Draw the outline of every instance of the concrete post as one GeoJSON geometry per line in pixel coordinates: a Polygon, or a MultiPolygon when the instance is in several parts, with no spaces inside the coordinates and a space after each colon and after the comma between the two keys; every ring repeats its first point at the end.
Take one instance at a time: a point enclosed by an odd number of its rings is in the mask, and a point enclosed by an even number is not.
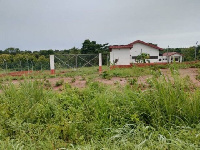
{"type": "Polygon", "coordinates": [[[182,56],[180,56],[180,62],[182,62],[182,56]]]}
{"type": "Polygon", "coordinates": [[[102,70],[102,55],[103,54],[99,53],[99,71],[101,74],[102,70]]]}
{"type": "Polygon", "coordinates": [[[55,74],[55,70],[54,61],[54,55],[50,55],[50,66],[51,74],[55,74]]]}

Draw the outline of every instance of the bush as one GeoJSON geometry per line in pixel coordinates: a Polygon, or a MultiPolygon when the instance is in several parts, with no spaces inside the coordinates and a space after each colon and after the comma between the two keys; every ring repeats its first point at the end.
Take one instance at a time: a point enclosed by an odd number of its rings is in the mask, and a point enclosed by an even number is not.
{"type": "MultiPolygon", "coordinates": [[[[120,88],[115,86],[109,87],[98,82],[90,81],[85,89],[72,88],[67,82],[65,85],[62,92],[57,93],[50,90],[44,90],[43,83],[38,81],[28,82],[26,80],[18,86],[11,84],[2,86],[2,92],[0,95],[0,149],[10,148],[39,149],[59,149],[63,148],[72,149],[99,149],[103,148],[112,149],[181,149],[198,149],[200,141],[199,134],[200,130],[199,126],[200,114],[200,89],[194,87],[188,82],[189,78],[181,79],[177,74],[173,74],[173,82],[166,80],[162,75],[156,76],[148,80],[151,84],[151,88],[143,90],[138,89],[135,78],[131,79],[132,86],[128,85],[120,88]]],[[[63,84],[64,81],[58,80],[63,84]]]]}
{"type": "Polygon", "coordinates": [[[63,79],[57,81],[56,82],[55,86],[57,87],[63,85],[64,81],[63,79]]]}

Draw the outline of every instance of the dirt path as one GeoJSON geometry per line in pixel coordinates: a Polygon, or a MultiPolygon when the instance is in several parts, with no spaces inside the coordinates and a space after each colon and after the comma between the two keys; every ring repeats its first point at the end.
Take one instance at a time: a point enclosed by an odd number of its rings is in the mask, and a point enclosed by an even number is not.
{"type": "Polygon", "coordinates": [[[183,77],[189,76],[191,81],[192,81],[195,85],[200,87],[200,83],[196,78],[196,77],[198,74],[198,69],[196,68],[189,68],[187,69],[179,69],[180,76],[183,77]]]}
{"type": "MultiPolygon", "coordinates": [[[[53,89],[54,90],[60,90],[62,89],[62,85],[58,86],[56,86],[56,83],[59,81],[63,80],[63,85],[67,83],[68,83],[73,87],[81,88],[85,88],[86,86],[86,79],[85,79],[80,76],[76,76],[78,77],[70,78],[72,77],[68,77],[60,78],[62,77],[53,78],[41,79],[37,79],[43,81],[48,80],[48,81],[53,89]]],[[[100,78],[92,79],[92,81],[97,81],[104,84],[109,85],[114,85],[118,84],[122,86],[124,86],[128,83],[131,78],[132,77],[128,78],[114,77],[109,80],[107,79],[103,79],[99,77],[100,78]]],[[[188,68],[186,69],[179,69],[180,76],[184,78],[184,77],[189,76],[192,83],[193,83],[197,86],[200,87],[200,83],[197,79],[196,81],[196,77],[198,74],[198,69],[196,68],[188,68]]],[[[145,76],[141,76],[137,78],[137,83],[142,85],[147,85],[147,79],[152,77],[152,75],[147,75],[145,76]]],[[[161,73],[165,76],[170,80],[173,81],[173,79],[171,75],[170,69],[161,69],[161,73]]],[[[23,80],[14,80],[11,82],[17,85],[21,82],[23,82],[23,80]]],[[[35,79],[30,79],[33,80],[35,79]]],[[[0,92],[1,94],[1,89],[0,92]]]]}
{"type": "MultiPolygon", "coordinates": [[[[199,87],[200,87],[200,83],[196,78],[196,77],[198,74],[198,69],[196,68],[189,68],[185,69],[179,69],[179,71],[180,77],[185,78],[183,77],[189,76],[192,83],[199,87]]],[[[170,79],[168,80],[173,80],[172,76],[171,75],[170,69],[161,69],[162,74],[167,77],[170,79]]]]}

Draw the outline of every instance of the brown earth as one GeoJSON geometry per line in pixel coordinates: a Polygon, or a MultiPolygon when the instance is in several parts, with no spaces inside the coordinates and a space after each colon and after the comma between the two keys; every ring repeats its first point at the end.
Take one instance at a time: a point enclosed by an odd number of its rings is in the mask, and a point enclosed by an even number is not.
{"type": "MultiPolygon", "coordinates": [[[[198,68],[187,68],[185,69],[179,69],[179,71],[180,77],[185,78],[183,77],[189,76],[191,82],[197,86],[200,87],[200,83],[196,78],[196,77],[198,74],[198,68]]],[[[170,69],[161,69],[161,73],[165,76],[169,78],[170,81],[172,78],[171,74],[170,69]]]]}
{"type": "MultiPolygon", "coordinates": [[[[56,82],[57,82],[63,79],[64,83],[68,83],[73,87],[82,88],[86,87],[86,80],[79,76],[78,76],[74,78],[67,77],[61,78],[62,77],[52,78],[48,78],[44,80],[49,80],[49,84],[50,83],[52,88],[57,91],[62,89],[62,85],[60,86],[56,86],[56,82]]],[[[186,69],[179,69],[180,76],[183,77],[189,76],[192,83],[196,84],[195,85],[200,87],[200,83],[196,78],[196,77],[198,74],[198,69],[196,68],[188,68],[186,69]]],[[[107,79],[103,79],[99,77],[93,80],[104,84],[111,85],[120,84],[118,85],[124,86],[128,83],[130,78],[128,78],[114,77],[109,80],[107,79]]],[[[147,79],[152,77],[151,75],[147,75],[145,76],[141,76],[137,78],[137,83],[142,85],[147,85],[147,79]]],[[[170,70],[168,69],[161,69],[161,72],[162,74],[170,79],[172,79],[170,70]]],[[[17,84],[18,84],[21,82],[23,82],[23,80],[19,81],[17,80],[13,80],[12,83],[17,84]]],[[[43,80],[45,79],[40,79],[43,80]]]]}

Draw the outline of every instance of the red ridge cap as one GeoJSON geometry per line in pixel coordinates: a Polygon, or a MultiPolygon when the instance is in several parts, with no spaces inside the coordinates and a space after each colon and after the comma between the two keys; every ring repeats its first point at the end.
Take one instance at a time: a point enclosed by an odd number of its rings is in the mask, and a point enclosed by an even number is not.
{"type": "Polygon", "coordinates": [[[114,46],[109,46],[109,49],[114,49],[127,48],[132,48],[134,46],[130,45],[112,45],[114,46]]]}
{"type": "Polygon", "coordinates": [[[167,52],[162,55],[164,56],[170,56],[175,54],[179,54],[179,55],[183,56],[183,55],[177,52],[168,52],[167,54],[167,52]]]}
{"type": "Polygon", "coordinates": [[[127,45],[132,45],[132,46],[137,43],[140,43],[151,47],[159,50],[163,50],[163,49],[155,45],[148,43],[145,42],[140,40],[136,40],[138,41],[135,41],[127,45]]]}

